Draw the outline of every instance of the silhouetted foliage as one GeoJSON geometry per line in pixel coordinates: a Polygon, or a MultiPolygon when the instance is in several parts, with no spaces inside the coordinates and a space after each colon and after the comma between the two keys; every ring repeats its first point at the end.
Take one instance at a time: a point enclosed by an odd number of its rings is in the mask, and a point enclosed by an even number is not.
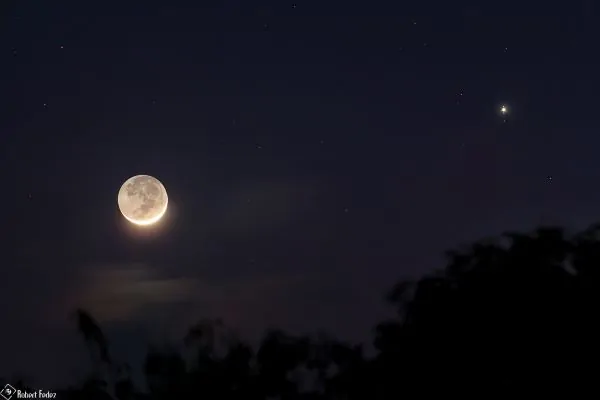
{"type": "Polygon", "coordinates": [[[373,344],[377,352],[371,357],[365,357],[361,346],[346,344],[325,335],[311,337],[290,335],[281,331],[267,331],[256,351],[238,338],[220,321],[205,320],[192,327],[183,343],[192,354],[182,354],[173,347],[151,348],[143,365],[149,393],[133,388],[128,368],[116,368],[109,354],[107,340],[91,316],[81,310],[77,313],[79,330],[89,347],[93,362],[109,365],[109,379],[96,374],[78,388],[63,392],[63,398],[88,400],[114,397],[120,399],[243,399],[321,400],[396,399],[402,396],[421,397],[438,391],[446,394],[509,395],[553,393],[568,389],[571,398],[575,391],[596,390],[596,363],[599,353],[598,307],[600,296],[600,225],[596,225],[569,238],[561,228],[541,228],[530,234],[506,233],[496,240],[483,240],[463,249],[449,252],[447,268],[416,280],[397,283],[386,298],[396,311],[396,317],[377,325],[373,344]]]}
{"type": "Polygon", "coordinates": [[[386,359],[391,357],[414,366],[403,371],[407,381],[415,383],[436,382],[453,387],[490,391],[534,389],[569,387],[578,381],[586,367],[581,368],[583,360],[592,349],[583,349],[596,341],[586,334],[595,330],[590,322],[596,319],[597,306],[591,307],[590,298],[598,288],[578,271],[598,269],[597,260],[588,256],[595,251],[581,251],[583,243],[586,248],[600,250],[595,229],[593,234],[587,233],[567,239],[560,228],[542,228],[529,235],[509,233],[497,241],[477,242],[465,251],[449,252],[449,263],[444,272],[423,278],[413,285],[414,294],[408,303],[403,302],[406,286],[397,287],[390,297],[402,310],[402,323],[390,322],[379,326],[376,343],[381,352],[379,357],[386,359]]]}
{"type": "Polygon", "coordinates": [[[108,351],[108,343],[102,331],[93,318],[85,311],[80,309],[76,311],[78,328],[86,343],[89,347],[92,358],[96,361],[94,347],[98,351],[99,361],[106,363],[110,363],[110,359],[108,351]]]}

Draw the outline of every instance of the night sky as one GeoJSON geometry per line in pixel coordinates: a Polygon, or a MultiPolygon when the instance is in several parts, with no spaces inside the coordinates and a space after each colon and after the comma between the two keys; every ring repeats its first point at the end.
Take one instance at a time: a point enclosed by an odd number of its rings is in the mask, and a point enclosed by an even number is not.
{"type": "Polygon", "coordinates": [[[71,315],[77,306],[87,307],[107,330],[116,356],[140,366],[147,342],[182,337],[187,327],[202,318],[219,317],[251,341],[272,325],[296,332],[327,331],[345,340],[369,341],[373,324],[392,314],[381,298],[396,280],[444,267],[443,250],[510,229],[529,229],[543,223],[577,228],[600,220],[599,93],[598,6],[590,1],[386,1],[206,1],[185,3],[148,1],[20,1],[0,7],[0,173],[2,185],[0,228],[0,355],[0,377],[22,371],[51,386],[80,377],[88,357],[71,315]],[[123,181],[138,173],[158,177],[170,195],[167,215],[152,228],[139,229],[124,220],[117,207],[117,193],[123,181]]]}

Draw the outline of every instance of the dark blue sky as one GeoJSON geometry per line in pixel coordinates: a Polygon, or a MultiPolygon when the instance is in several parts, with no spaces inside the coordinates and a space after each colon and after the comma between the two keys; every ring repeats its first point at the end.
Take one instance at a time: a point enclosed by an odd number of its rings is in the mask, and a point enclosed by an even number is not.
{"type": "Polygon", "coordinates": [[[4,189],[0,222],[0,315],[4,322],[0,336],[1,376],[22,370],[51,385],[77,372],[86,357],[69,315],[77,305],[86,305],[110,331],[119,357],[130,358],[142,354],[146,340],[181,336],[186,326],[203,317],[220,317],[251,339],[271,325],[302,333],[323,329],[343,338],[368,341],[372,325],[389,314],[381,297],[396,280],[443,267],[443,251],[468,241],[514,229],[529,229],[541,223],[559,223],[575,228],[598,220],[600,203],[599,106],[598,6],[591,1],[482,3],[474,1],[357,2],[355,1],[208,1],[178,5],[173,2],[58,2],[20,1],[3,7],[0,16],[0,171],[4,189]],[[166,218],[147,235],[127,225],[117,210],[116,194],[123,181],[139,173],[158,177],[169,191],[170,207],[166,218]],[[506,122],[498,111],[503,103],[510,109],[506,122]]]}

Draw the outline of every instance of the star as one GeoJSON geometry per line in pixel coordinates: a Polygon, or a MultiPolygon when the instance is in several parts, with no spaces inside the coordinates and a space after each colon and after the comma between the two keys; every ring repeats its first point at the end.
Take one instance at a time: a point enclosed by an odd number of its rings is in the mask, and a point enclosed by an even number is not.
{"type": "Polygon", "coordinates": [[[508,111],[508,110],[507,106],[503,105],[502,105],[500,109],[501,114],[503,115],[507,115],[508,111]]]}

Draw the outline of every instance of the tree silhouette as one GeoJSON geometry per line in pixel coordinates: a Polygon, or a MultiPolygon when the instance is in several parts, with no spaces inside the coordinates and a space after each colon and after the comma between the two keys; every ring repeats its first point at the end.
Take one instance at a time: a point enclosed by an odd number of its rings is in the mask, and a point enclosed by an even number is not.
{"type": "Polygon", "coordinates": [[[77,323],[79,332],[83,337],[90,352],[91,357],[94,362],[100,362],[110,364],[110,358],[108,350],[108,343],[102,331],[90,314],[84,310],[78,309],[76,312],[77,323]]]}
{"type": "Polygon", "coordinates": [[[187,387],[187,372],[185,362],[179,353],[172,349],[151,349],[148,354],[145,361],[144,370],[152,399],[166,398],[170,395],[175,397],[189,391],[187,387]]]}
{"type": "MultiPolygon", "coordinates": [[[[597,273],[600,247],[598,227],[568,239],[561,228],[541,228],[529,235],[509,233],[495,241],[481,241],[462,251],[448,252],[449,264],[443,272],[424,277],[415,283],[396,286],[388,299],[399,309],[399,319],[379,325],[376,342],[380,352],[379,358],[387,371],[400,370],[410,383],[423,386],[426,381],[434,381],[449,387],[487,392],[493,387],[494,391],[551,390],[585,384],[581,361],[586,349],[588,355],[598,340],[586,333],[599,331],[592,326],[597,314],[597,305],[592,306],[592,297],[597,296],[597,284],[582,272],[592,276],[597,273]],[[414,292],[407,302],[406,294],[409,290],[414,292]]],[[[385,385],[394,385],[388,380],[385,385]]]]}
{"type": "Polygon", "coordinates": [[[442,394],[478,395],[557,394],[567,390],[571,398],[578,392],[596,390],[599,344],[598,306],[600,298],[600,225],[594,225],[578,234],[567,236],[562,229],[554,227],[540,228],[529,234],[509,232],[494,240],[483,240],[447,253],[447,267],[414,281],[403,281],[394,286],[386,299],[395,309],[396,316],[375,326],[375,356],[365,357],[361,346],[343,343],[328,335],[296,336],[277,330],[267,332],[256,350],[241,340],[219,320],[202,320],[191,328],[183,343],[188,354],[178,351],[176,346],[151,347],[143,367],[148,387],[147,394],[133,387],[128,368],[117,368],[110,356],[106,338],[91,316],[82,310],[77,311],[78,325],[96,368],[92,377],[77,388],[61,392],[61,399],[170,399],[182,397],[191,399],[298,400],[326,400],[391,399],[442,394]],[[105,367],[109,374],[101,375],[99,366],[105,367]]]}

